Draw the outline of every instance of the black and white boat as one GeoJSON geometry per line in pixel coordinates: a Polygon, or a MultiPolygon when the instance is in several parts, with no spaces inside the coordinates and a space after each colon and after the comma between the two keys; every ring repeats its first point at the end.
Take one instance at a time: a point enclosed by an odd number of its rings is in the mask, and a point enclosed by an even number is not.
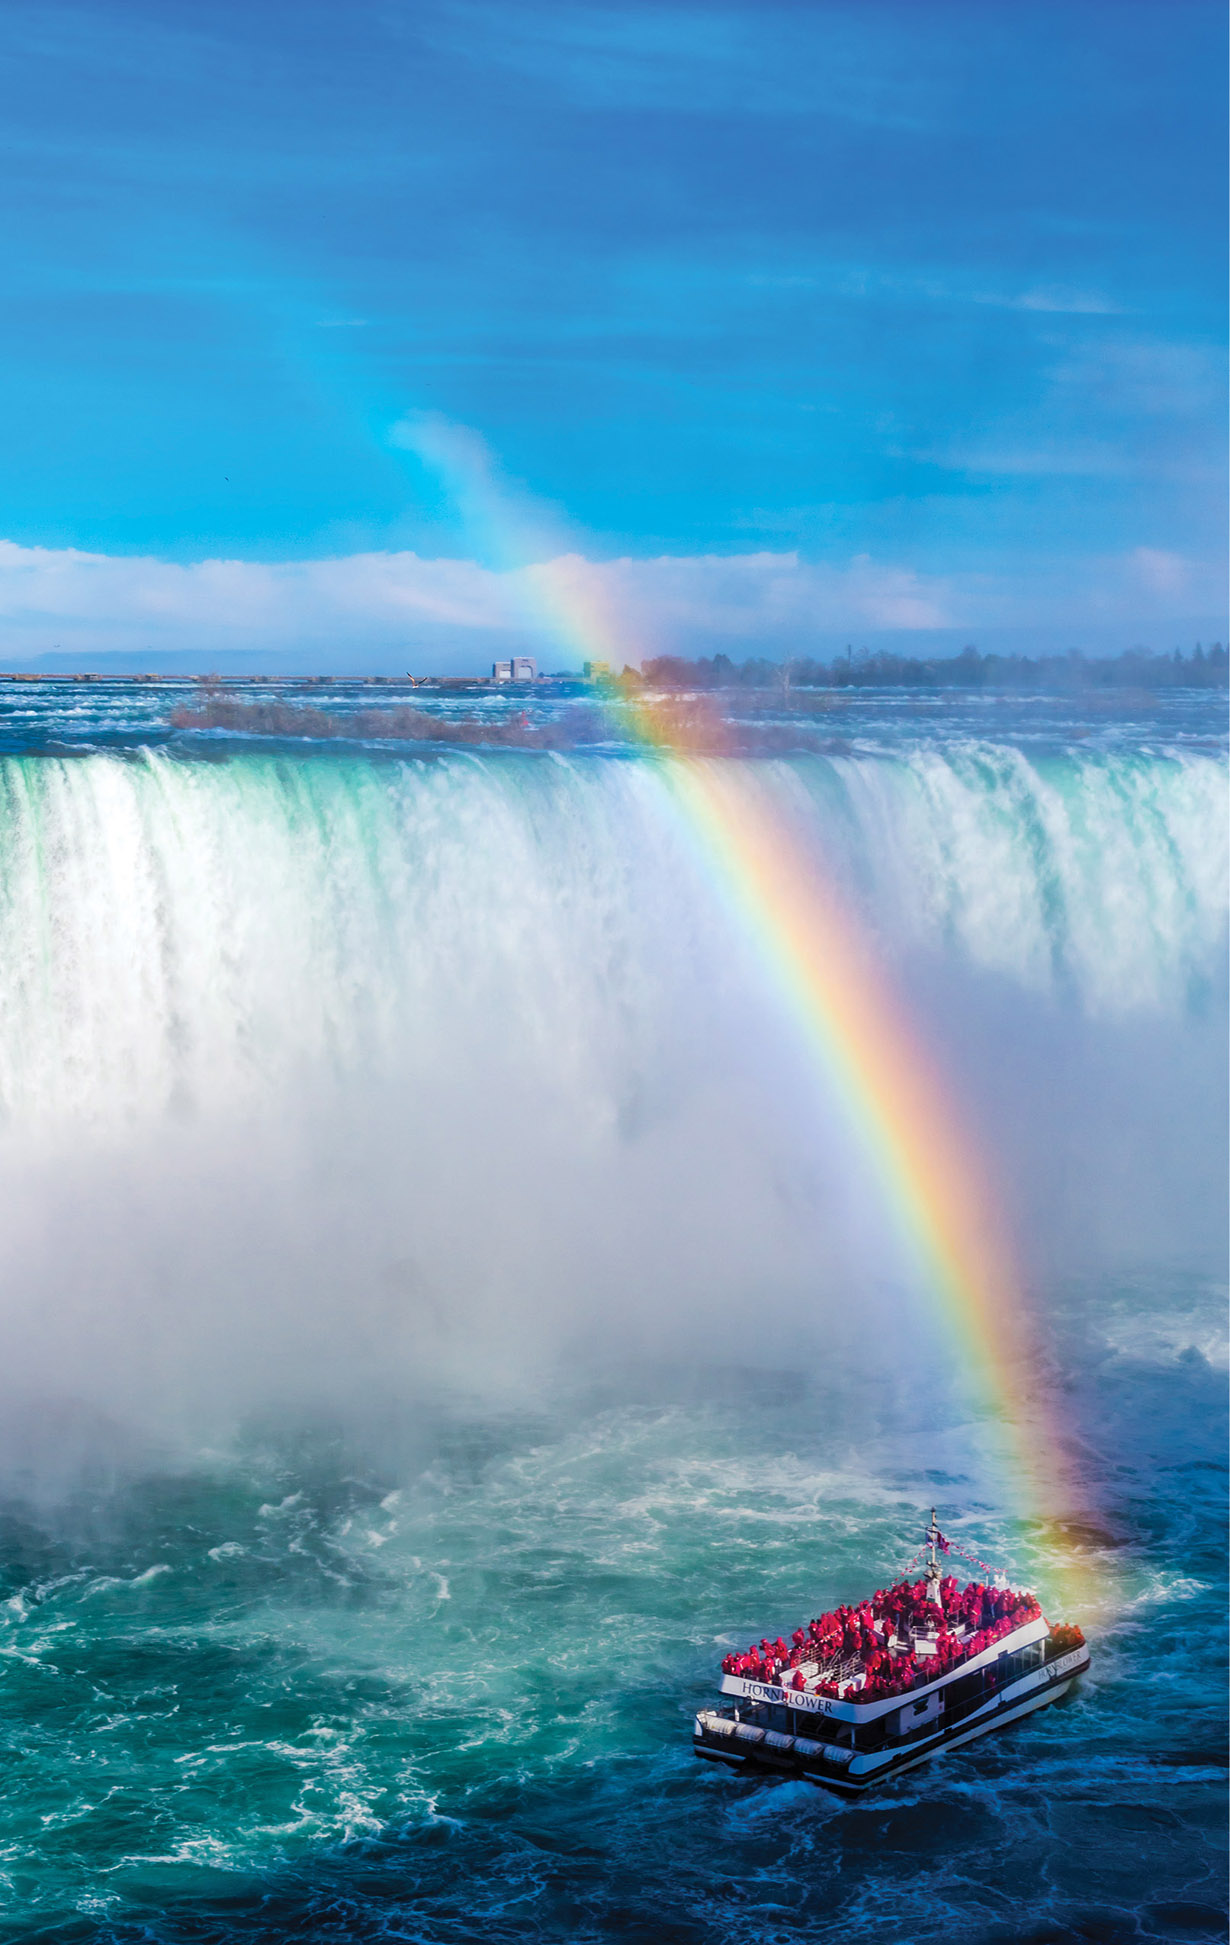
{"type": "Polygon", "coordinates": [[[1089,1662],[1089,1651],[1079,1627],[1049,1624],[1033,1594],[978,1580],[962,1587],[941,1568],[940,1555],[961,1551],[941,1534],[933,1508],[922,1553],[902,1579],[855,1607],[843,1607],[795,1630],[791,1642],[766,1640],[723,1661],[722,1705],[698,1712],[694,1727],[695,1755],[736,1768],[795,1775],[845,1793],[860,1793],[947,1750],[996,1731],[1063,1697],[1089,1662]],[[915,1583],[907,1573],[925,1560],[925,1571],[915,1583]]]}

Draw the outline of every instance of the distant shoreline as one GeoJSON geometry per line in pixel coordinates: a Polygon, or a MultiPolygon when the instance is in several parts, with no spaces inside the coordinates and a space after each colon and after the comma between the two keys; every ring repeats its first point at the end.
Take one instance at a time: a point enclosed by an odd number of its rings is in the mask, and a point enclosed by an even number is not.
{"type": "Polygon", "coordinates": [[[262,690],[280,693],[382,689],[427,695],[538,696],[598,700],[651,692],[675,696],[741,692],[748,702],[796,703],[804,696],[854,690],[960,691],[1018,695],[1107,691],[1218,690],[1230,688],[1230,657],[1220,641],[1206,649],[1200,643],[1188,654],[1133,649],[1109,657],[1089,657],[1080,652],[1036,657],[981,652],[971,646],[956,656],[926,660],[884,652],[850,652],[827,663],[801,657],[778,664],[759,657],[736,663],[723,653],[694,659],[666,656],[647,659],[639,670],[627,666],[619,673],[596,664],[583,672],[563,671],[520,682],[476,675],[300,674],[235,674],[117,670],[0,670],[0,684],[52,686],[150,686],[217,695],[226,692],[262,690]]]}

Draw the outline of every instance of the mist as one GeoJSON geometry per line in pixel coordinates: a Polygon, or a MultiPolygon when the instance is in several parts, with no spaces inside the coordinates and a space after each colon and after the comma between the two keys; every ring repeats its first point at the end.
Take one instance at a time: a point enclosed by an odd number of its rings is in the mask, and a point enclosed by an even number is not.
{"type": "MultiPolygon", "coordinates": [[[[700,869],[653,763],[513,755],[406,763],[333,755],[189,762],[164,755],[5,763],[0,1167],[7,1215],[0,1242],[5,1398],[26,1474],[55,1466],[61,1431],[31,1448],[30,1425],[77,1425],[77,1447],[172,1453],[226,1441],[253,1412],[327,1411],[360,1423],[390,1400],[530,1401],[567,1371],[782,1368],[803,1357],[876,1376],[901,1397],[953,1395],[958,1379],[873,1177],[759,954],[700,869]]],[[[1209,759],[930,755],[802,760],[772,766],[771,785],[843,883],[958,1101],[1016,1240],[1023,1284],[1042,1318],[1065,1283],[1151,1265],[1180,1274],[1219,1274],[1224,1253],[1225,912],[1221,765],[1209,759]]]]}

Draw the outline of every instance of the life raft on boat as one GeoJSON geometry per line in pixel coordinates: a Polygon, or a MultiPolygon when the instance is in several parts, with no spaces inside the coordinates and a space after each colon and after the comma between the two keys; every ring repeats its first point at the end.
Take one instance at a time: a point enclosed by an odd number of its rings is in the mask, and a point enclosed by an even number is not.
{"type": "Polygon", "coordinates": [[[926,1570],[917,1582],[904,1578],[858,1605],[820,1616],[785,1639],[765,1640],[723,1660],[722,1705],[698,1712],[692,1737],[696,1756],[736,1768],[795,1775],[847,1794],[858,1794],[949,1749],[974,1741],[1062,1698],[1090,1661],[1080,1627],[1049,1624],[1033,1594],[976,1580],[962,1587],[941,1569],[939,1555],[955,1550],[939,1530],[934,1509],[924,1539],[926,1570]]]}

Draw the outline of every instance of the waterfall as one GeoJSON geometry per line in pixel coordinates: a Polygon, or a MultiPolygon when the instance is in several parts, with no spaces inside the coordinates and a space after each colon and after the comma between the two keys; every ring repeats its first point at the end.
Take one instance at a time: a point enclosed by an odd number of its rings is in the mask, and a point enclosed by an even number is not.
{"type": "MultiPolygon", "coordinates": [[[[418,761],[338,752],[197,760],[149,749],[133,755],[15,756],[0,761],[0,1161],[10,1215],[0,1253],[13,1362],[35,1382],[159,1399],[171,1413],[201,1391],[340,1382],[445,1355],[468,1372],[621,1326],[651,1343],[742,1326],[805,1329],[856,1285],[869,1305],[894,1268],[850,1136],[798,1046],[755,951],[698,867],[658,760],[465,753],[418,761]]],[[[1041,1276],[1141,1252],[1206,1267],[1220,1251],[1221,1086],[1226,935],[1225,767],[1214,755],[1093,752],[1035,757],[1003,744],[962,742],[875,756],[809,756],[756,766],[758,781],[838,876],[991,1153],[1029,1271],[1041,1276]]]]}

